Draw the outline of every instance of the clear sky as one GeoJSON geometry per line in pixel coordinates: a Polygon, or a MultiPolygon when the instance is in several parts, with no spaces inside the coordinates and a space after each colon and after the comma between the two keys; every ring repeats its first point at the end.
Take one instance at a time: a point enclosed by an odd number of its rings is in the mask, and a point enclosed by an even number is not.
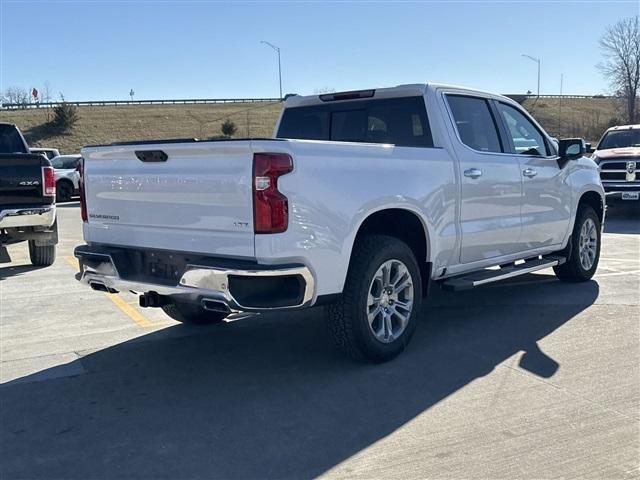
{"type": "Polygon", "coordinates": [[[521,56],[525,53],[542,59],[541,93],[559,94],[561,72],[564,76],[564,93],[581,94],[607,93],[608,83],[594,66],[601,60],[598,41],[606,25],[640,13],[640,0],[614,1],[406,2],[300,2],[130,1],[22,1],[0,0],[0,91],[12,86],[41,89],[47,80],[55,97],[61,91],[68,100],[127,99],[131,88],[138,99],[173,98],[270,97],[278,96],[277,53],[259,42],[264,39],[282,48],[283,93],[311,94],[321,88],[344,90],[433,81],[475,87],[501,93],[519,93],[536,89],[536,63],[521,56]]]}

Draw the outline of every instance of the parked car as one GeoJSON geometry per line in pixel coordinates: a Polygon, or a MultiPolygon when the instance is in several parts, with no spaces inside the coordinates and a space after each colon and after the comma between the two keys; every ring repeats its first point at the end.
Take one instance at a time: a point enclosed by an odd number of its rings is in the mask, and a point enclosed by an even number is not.
{"type": "Polygon", "coordinates": [[[325,305],[327,327],[336,344],[351,356],[376,362],[390,360],[405,348],[417,325],[422,300],[433,283],[452,290],[466,289],[552,267],[560,280],[574,282],[588,281],[597,270],[604,210],[604,193],[596,165],[586,157],[583,139],[564,139],[556,143],[520,105],[505,97],[469,89],[431,84],[287,98],[272,139],[131,142],[84,147],[81,206],[86,244],[74,250],[80,264],[79,279],[97,291],[139,291],[142,307],[159,307],[180,322],[219,323],[232,311],[269,311],[325,305]]]}
{"type": "Polygon", "coordinates": [[[54,262],[56,245],[58,240],[57,231],[55,199],[56,194],[54,172],[49,160],[42,154],[30,153],[28,146],[19,130],[14,124],[0,122],[0,250],[10,244],[27,241],[32,265],[47,266],[54,262]]]}
{"type": "Polygon", "coordinates": [[[634,201],[640,200],[640,125],[626,125],[613,127],[607,130],[600,140],[591,158],[599,165],[602,182],[606,193],[608,197],[634,201]]]}
{"type": "Polygon", "coordinates": [[[78,167],[81,155],[62,155],[52,158],[51,163],[55,171],[57,198],[58,202],[67,202],[75,195],[79,195],[79,176],[78,167]]]}
{"type": "Polygon", "coordinates": [[[31,154],[32,153],[38,153],[43,154],[50,160],[54,158],[55,157],[60,155],[58,149],[52,148],[45,148],[33,147],[29,149],[31,154]]]}

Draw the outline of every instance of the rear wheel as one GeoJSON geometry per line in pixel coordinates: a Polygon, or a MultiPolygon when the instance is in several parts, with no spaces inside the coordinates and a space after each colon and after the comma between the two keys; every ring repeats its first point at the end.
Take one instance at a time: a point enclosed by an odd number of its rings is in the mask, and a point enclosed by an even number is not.
{"type": "Polygon", "coordinates": [[[174,301],[161,307],[165,314],[178,321],[184,323],[200,324],[200,325],[221,323],[228,314],[224,313],[205,310],[200,305],[190,303],[174,301]]]}
{"type": "Polygon", "coordinates": [[[359,241],[354,248],[353,254],[342,297],[339,301],[325,308],[327,325],[333,342],[351,357],[376,362],[388,361],[403,351],[412,336],[417,324],[417,317],[421,304],[421,279],[418,264],[412,251],[406,244],[396,238],[383,235],[368,235],[359,241]]]}
{"type": "Polygon", "coordinates": [[[570,282],[582,282],[591,279],[595,273],[599,262],[601,238],[601,229],[600,220],[594,209],[590,206],[584,205],[579,207],[573,232],[572,231],[570,254],[564,264],[553,268],[556,275],[560,280],[570,282]]]}
{"type": "Polygon", "coordinates": [[[56,254],[56,245],[37,246],[35,240],[29,240],[28,242],[29,254],[31,263],[35,266],[49,266],[53,264],[55,260],[56,254]]]}
{"type": "Polygon", "coordinates": [[[62,180],[57,183],[56,188],[56,202],[66,202],[70,201],[73,193],[74,188],[71,182],[62,180]]]}

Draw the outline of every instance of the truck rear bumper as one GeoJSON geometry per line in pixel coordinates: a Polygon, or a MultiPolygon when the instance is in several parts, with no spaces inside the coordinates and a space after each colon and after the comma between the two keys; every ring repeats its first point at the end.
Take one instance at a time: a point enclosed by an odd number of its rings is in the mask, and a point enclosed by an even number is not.
{"type": "Polygon", "coordinates": [[[314,296],[315,281],[310,271],[306,266],[300,264],[278,265],[262,265],[244,262],[235,263],[227,259],[208,258],[192,263],[187,263],[181,270],[175,282],[159,280],[139,272],[123,272],[122,248],[91,245],[76,247],[74,254],[78,259],[81,267],[77,279],[96,290],[111,292],[126,291],[157,294],[162,297],[174,297],[183,301],[202,304],[205,308],[208,302],[222,303],[232,310],[245,311],[267,311],[277,309],[301,308],[311,306],[314,296]]]}
{"type": "Polygon", "coordinates": [[[49,227],[53,225],[56,215],[56,207],[53,205],[41,207],[29,207],[0,210],[0,229],[9,228],[32,227],[49,227]]]}

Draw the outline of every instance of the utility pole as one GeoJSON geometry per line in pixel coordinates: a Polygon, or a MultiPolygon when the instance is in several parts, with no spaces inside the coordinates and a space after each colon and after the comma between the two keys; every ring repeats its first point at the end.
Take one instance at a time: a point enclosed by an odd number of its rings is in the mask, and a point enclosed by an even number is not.
{"type": "Polygon", "coordinates": [[[281,67],[281,63],[280,48],[269,42],[265,41],[262,41],[259,43],[267,45],[277,52],[278,59],[278,63],[279,85],[279,98],[281,99],[283,98],[282,91],[282,82],[281,67]]]}
{"type": "Polygon", "coordinates": [[[540,77],[541,63],[540,59],[526,54],[522,54],[522,56],[527,58],[537,63],[537,96],[539,99],[540,93],[540,77]]]}
{"type": "Polygon", "coordinates": [[[558,127],[558,135],[560,138],[561,134],[561,128],[562,122],[561,124],[562,112],[562,105],[563,85],[563,75],[561,72],[560,81],[560,91],[559,106],[558,127]]]}

